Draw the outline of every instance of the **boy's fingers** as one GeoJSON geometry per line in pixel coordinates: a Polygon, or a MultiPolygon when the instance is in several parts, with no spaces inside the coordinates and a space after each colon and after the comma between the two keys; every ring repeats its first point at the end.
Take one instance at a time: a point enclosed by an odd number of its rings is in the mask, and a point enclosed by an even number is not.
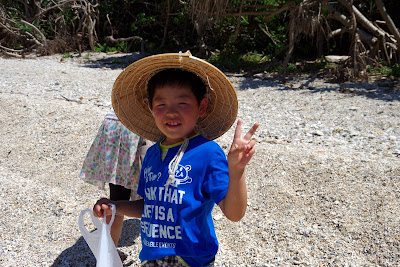
{"type": "Polygon", "coordinates": [[[229,155],[234,156],[236,156],[243,152],[245,152],[247,149],[247,145],[242,145],[234,144],[231,148],[229,152],[229,155]]]}
{"type": "Polygon", "coordinates": [[[94,206],[93,209],[94,215],[97,217],[103,217],[103,211],[110,209],[110,207],[106,204],[111,202],[107,199],[105,198],[101,198],[103,199],[98,200],[94,206]]]}
{"type": "Polygon", "coordinates": [[[240,145],[236,144],[232,145],[231,150],[230,148],[229,154],[234,155],[242,153],[242,152],[247,153],[252,149],[253,149],[254,145],[255,145],[255,141],[254,140],[250,140],[248,144],[240,145]]]}
{"type": "Polygon", "coordinates": [[[249,143],[252,148],[255,146],[256,142],[256,140],[252,139],[252,141],[251,139],[249,143]]]}
{"type": "Polygon", "coordinates": [[[93,212],[96,217],[101,217],[102,213],[101,214],[101,209],[100,205],[96,204],[95,205],[93,209],[93,212]]]}
{"type": "Polygon", "coordinates": [[[254,135],[256,131],[259,126],[259,123],[255,123],[252,127],[247,133],[244,138],[244,139],[249,140],[250,140],[253,135],[254,135]]]}
{"type": "Polygon", "coordinates": [[[248,144],[247,143],[245,152],[246,156],[248,154],[254,153],[255,149],[255,144],[256,144],[255,140],[250,140],[248,144]]]}
{"type": "Polygon", "coordinates": [[[234,135],[234,138],[240,138],[241,136],[241,130],[242,120],[240,119],[238,119],[237,124],[234,135]]]}

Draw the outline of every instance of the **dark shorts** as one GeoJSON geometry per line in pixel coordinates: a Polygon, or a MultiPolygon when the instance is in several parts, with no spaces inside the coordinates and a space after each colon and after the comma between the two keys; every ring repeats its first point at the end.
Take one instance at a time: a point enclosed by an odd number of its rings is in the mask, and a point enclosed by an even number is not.
{"type": "MultiPolygon", "coordinates": [[[[160,259],[148,261],[144,261],[141,265],[141,266],[148,267],[165,267],[172,266],[181,267],[185,267],[189,266],[178,256],[167,256],[165,257],[160,259]]],[[[212,263],[207,264],[207,267],[210,267],[214,266],[214,261],[210,262],[212,263]]]]}
{"type": "Polygon", "coordinates": [[[131,190],[119,185],[111,184],[111,183],[109,184],[110,190],[110,200],[116,201],[121,200],[129,200],[131,195],[131,190]]]}

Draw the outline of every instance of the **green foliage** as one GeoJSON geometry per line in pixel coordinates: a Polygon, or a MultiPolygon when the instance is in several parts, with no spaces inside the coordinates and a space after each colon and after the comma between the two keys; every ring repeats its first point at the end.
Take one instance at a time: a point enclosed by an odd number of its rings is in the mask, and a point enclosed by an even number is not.
{"type": "Polygon", "coordinates": [[[153,24],[156,20],[157,19],[153,16],[149,16],[144,13],[139,13],[141,14],[137,14],[136,21],[131,24],[131,29],[133,32],[137,32],[140,28],[144,27],[144,26],[153,24]]]}
{"type": "Polygon", "coordinates": [[[257,63],[257,64],[261,63],[265,63],[267,61],[267,57],[262,55],[262,54],[253,53],[249,52],[241,57],[244,61],[249,62],[257,63]]]}
{"type": "Polygon", "coordinates": [[[391,68],[387,66],[382,66],[376,67],[368,66],[367,71],[372,74],[381,75],[390,75],[392,73],[392,69],[391,68]]]}
{"type": "Polygon", "coordinates": [[[63,58],[70,58],[73,56],[71,54],[67,52],[68,53],[63,54],[62,57],[63,58]]]}
{"type": "Polygon", "coordinates": [[[95,52],[114,52],[118,51],[127,52],[127,42],[121,42],[114,45],[110,45],[106,43],[100,44],[102,43],[97,43],[95,46],[95,52]]]}
{"type": "Polygon", "coordinates": [[[237,54],[231,51],[226,51],[220,52],[222,51],[216,51],[208,60],[210,63],[222,69],[229,70],[236,70],[241,67],[239,66],[241,65],[240,58],[237,54]]]}
{"type": "Polygon", "coordinates": [[[27,32],[31,34],[33,34],[34,31],[33,31],[32,27],[31,27],[27,25],[22,23],[18,23],[18,28],[23,31],[27,32]]]}
{"type": "Polygon", "coordinates": [[[396,77],[400,77],[400,64],[394,64],[392,67],[392,69],[391,74],[396,77]]]}
{"type": "Polygon", "coordinates": [[[266,72],[271,73],[276,73],[281,72],[283,68],[282,63],[279,62],[279,63],[272,64],[265,69],[266,72]]]}
{"type": "MultiPolygon", "coordinates": [[[[315,73],[322,70],[329,68],[336,65],[333,63],[329,63],[324,60],[320,59],[318,59],[314,61],[301,61],[294,63],[289,63],[285,71],[289,74],[308,74],[315,73]]],[[[281,72],[283,69],[282,63],[280,62],[269,62],[269,65],[265,69],[266,72],[275,73],[281,72]]]]}
{"type": "Polygon", "coordinates": [[[288,65],[286,69],[287,73],[289,73],[293,74],[298,72],[298,70],[296,64],[291,63],[289,64],[288,65]]]}
{"type": "Polygon", "coordinates": [[[268,57],[261,55],[263,54],[251,53],[241,54],[237,52],[234,47],[230,47],[232,48],[221,51],[218,51],[211,56],[208,60],[211,63],[222,69],[230,71],[240,72],[251,71],[262,71],[264,64],[268,61],[268,57]]]}
{"type": "Polygon", "coordinates": [[[173,18],[173,23],[176,25],[182,25],[185,21],[187,19],[187,15],[186,15],[182,13],[179,14],[178,14],[174,17],[173,18]]]}
{"type": "Polygon", "coordinates": [[[95,52],[105,52],[107,48],[105,42],[104,44],[96,43],[95,48],[94,47],[95,52]]]}

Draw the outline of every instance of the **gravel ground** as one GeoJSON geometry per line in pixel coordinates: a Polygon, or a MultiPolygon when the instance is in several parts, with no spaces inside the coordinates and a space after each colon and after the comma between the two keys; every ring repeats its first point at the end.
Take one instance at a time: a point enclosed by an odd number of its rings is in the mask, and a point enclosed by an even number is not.
{"type": "MultiPolygon", "coordinates": [[[[400,114],[400,86],[389,82],[335,84],[305,77],[293,77],[284,85],[271,76],[259,75],[253,78],[229,75],[237,90],[239,101],[239,117],[243,119],[245,131],[256,121],[261,125],[256,135],[257,151],[247,169],[248,209],[245,217],[238,223],[229,222],[218,208],[213,211],[220,247],[216,260],[216,266],[284,266],[292,265],[311,266],[393,266],[400,262],[400,114]]],[[[113,54],[91,54],[89,59],[74,57],[64,60],[60,55],[26,59],[0,59],[0,133],[2,140],[0,147],[0,245],[0,266],[95,266],[95,260],[80,233],[77,221],[81,211],[92,206],[97,199],[108,193],[81,181],[78,177],[82,162],[109,107],[112,84],[127,62],[132,62],[139,55],[113,54]]],[[[118,248],[128,254],[124,266],[137,266],[140,241],[137,219],[128,218],[118,248]]],[[[226,152],[233,137],[233,128],[227,134],[216,140],[226,152]]]]}

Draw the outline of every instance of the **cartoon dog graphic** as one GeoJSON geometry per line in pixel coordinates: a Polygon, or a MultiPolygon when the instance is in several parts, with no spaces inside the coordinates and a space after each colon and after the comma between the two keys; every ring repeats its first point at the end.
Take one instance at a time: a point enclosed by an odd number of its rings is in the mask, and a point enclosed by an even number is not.
{"type": "MultiPolygon", "coordinates": [[[[189,172],[191,169],[191,165],[188,165],[184,166],[180,164],[179,164],[176,170],[174,175],[170,175],[169,180],[167,184],[176,187],[181,184],[187,184],[192,182],[192,178],[190,177],[189,176],[189,172]]],[[[173,162],[170,162],[170,166],[171,164],[173,162]]]]}

